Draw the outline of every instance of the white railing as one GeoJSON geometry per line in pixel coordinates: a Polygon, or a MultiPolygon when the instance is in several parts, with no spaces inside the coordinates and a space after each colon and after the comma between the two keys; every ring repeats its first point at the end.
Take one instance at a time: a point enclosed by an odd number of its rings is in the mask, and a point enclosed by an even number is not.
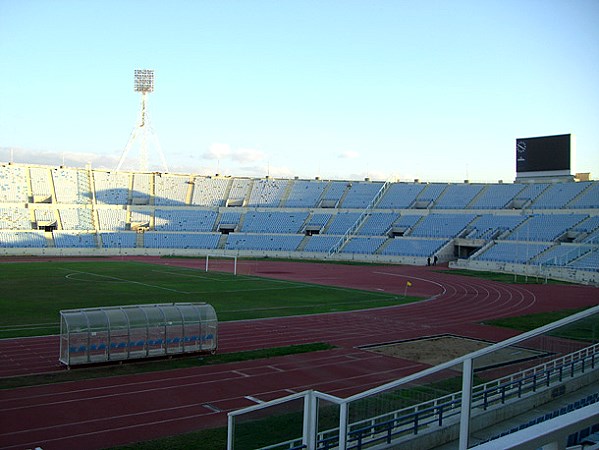
{"type": "Polygon", "coordinates": [[[344,449],[361,448],[369,438],[370,445],[380,441],[391,442],[403,436],[416,434],[424,426],[436,424],[442,427],[449,419],[460,424],[460,450],[467,449],[470,415],[476,413],[472,410],[484,411],[491,406],[548,389],[556,383],[562,383],[565,378],[572,378],[586,371],[597,369],[596,356],[599,352],[598,343],[544,363],[475,387],[472,386],[473,360],[548,333],[599,313],[599,305],[553,323],[519,335],[486,348],[344,399],[313,391],[308,391],[229,413],[229,433],[228,450],[234,450],[235,423],[240,416],[261,411],[260,417],[264,417],[266,408],[304,397],[303,419],[304,417],[303,436],[263,448],[271,449],[344,449]],[[350,423],[349,412],[352,403],[399,389],[449,369],[454,369],[462,365],[462,392],[457,392],[415,405],[350,423]],[[317,432],[318,401],[322,398],[339,409],[339,427],[317,432]]]}

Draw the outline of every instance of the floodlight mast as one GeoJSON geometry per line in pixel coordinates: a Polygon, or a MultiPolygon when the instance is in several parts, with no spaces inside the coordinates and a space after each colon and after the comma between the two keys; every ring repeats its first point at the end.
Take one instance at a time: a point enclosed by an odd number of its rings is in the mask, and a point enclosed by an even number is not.
{"type": "Polygon", "coordinates": [[[134,92],[141,92],[141,105],[137,123],[122,154],[118,164],[116,170],[120,170],[130,150],[134,144],[139,143],[140,150],[139,171],[144,172],[148,172],[148,143],[152,142],[156,148],[160,157],[163,171],[168,173],[168,168],[157,136],[150,124],[147,106],[148,99],[147,94],[154,91],[154,70],[148,69],[136,69],[134,72],[134,92]]]}

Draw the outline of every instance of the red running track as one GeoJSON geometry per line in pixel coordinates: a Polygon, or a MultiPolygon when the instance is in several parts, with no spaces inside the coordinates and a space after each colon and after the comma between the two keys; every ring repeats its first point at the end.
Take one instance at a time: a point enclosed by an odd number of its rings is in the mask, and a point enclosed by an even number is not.
{"type": "MultiPolygon", "coordinates": [[[[308,342],[327,342],[340,347],[335,350],[240,363],[16,389],[0,392],[0,447],[18,449],[42,446],[44,450],[78,448],[96,449],[226,424],[226,412],[307,389],[315,389],[344,397],[421,370],[425,365],[357,349],[358,346],[447,333],[496,341],[512,336],[512,331],[479,325],[481,321],[494,318],[599,304],[597,289],[580,286],[531,286],[507,285],[470,277],[449,276],[432,268],[389,266],[354,266],[260,261],[238,269],[269,277],[403,294],[407,280],[412,283],[408,293],[430,297],[428,301],[395,307],[355,312],[221,323],[219,331],[219,353],[308,342]]],[[[58,343],[56,336],[0,341],[1,376],[61,370],[57,361],[58,343]]],[[[189,265],[189,261],[170,260],[169,265],[189,265]]]]}

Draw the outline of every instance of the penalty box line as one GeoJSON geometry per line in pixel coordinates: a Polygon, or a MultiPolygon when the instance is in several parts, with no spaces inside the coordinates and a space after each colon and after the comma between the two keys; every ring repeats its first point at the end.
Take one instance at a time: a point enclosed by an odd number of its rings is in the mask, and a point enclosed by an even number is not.
{"type": "MultiPolygon", "coordinates": [[[[68,271],[75,273],[90,275],[119,281],[127,283],[135,284],[151,288],[184,294],[192,294],[193,292],[182,291],[180,290],[144,283],[123,278],[106,275],[98,274],[92,272],[78,271],[74,271],[70,269],[60,268],[61,270],[68,271]]],[[[64,277],[69,280],[69,274],[64,277]]]]}

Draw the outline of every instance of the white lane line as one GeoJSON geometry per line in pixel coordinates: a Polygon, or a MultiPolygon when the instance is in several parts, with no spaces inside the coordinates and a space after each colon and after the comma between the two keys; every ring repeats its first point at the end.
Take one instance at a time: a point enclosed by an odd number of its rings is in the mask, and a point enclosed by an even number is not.
{"type": "Polygon", "coordinates": [[[219,408],[209,403],[205,403],[201,405],[203,406],[203,407],[213,412],[218,413],[222,412],[223,411],[219,408]]]}
{"type": "Polygon", "coordinates": [[[245,399],[252,401],[258,404],[261,404],[265,402],[255,397],[251,396],[247,395],[249,396],[244,396],[245,399]]]}

